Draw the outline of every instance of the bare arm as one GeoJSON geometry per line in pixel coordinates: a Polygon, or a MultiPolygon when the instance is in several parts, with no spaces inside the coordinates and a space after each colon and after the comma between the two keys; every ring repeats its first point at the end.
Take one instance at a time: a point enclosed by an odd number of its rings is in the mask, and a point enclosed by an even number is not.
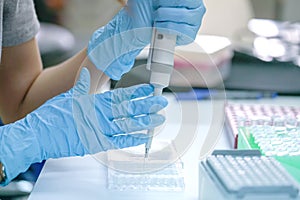
{"type": "Polygon", "coordinates": [[[0,67],[0,116],[4,123],[8,123],[13,122],[21,118],[41,105],[47,100],[71,88],[74,84],[80,68],[84,66],[88,67],[91,72],[92,80],[92,87],[91,91],[95,91],[97,86],[105,83],[109,78],[93,66],[86,57],[86,49],[84,49],[76,55],[68,60],[54,67],[43,70],[39,52],[36,40],[33,39],[25,43],[17,46],[3,48],[2,53],[2,59],[0,67]]]}

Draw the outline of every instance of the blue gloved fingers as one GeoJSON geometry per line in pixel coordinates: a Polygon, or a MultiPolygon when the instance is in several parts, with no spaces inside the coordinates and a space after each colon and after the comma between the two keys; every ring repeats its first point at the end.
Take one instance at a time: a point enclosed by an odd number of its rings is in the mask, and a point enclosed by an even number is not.
{"type": "Polygon", "coordinates": [[[88,48],[88,57],[98,69],[102,71],[108,76],[114,80],[118,80],[121,79],[122,75],[130,70],[134,63],[135,58],[144,47],[148,44],[151,37],[151,32],[144,29],[139,29],[139,27],[131,27],[131,19],[127,16],[128,19],[126,19],[125,12],[120,11],[119,15],[112,20],[112,22],[105,26],[102,34],[96,33],[97,37],[93,36],[88,48]]]}
{"type": "Polygon", "coordinates": [[[184,7],[190,9],[198,8],[199,7],[203,5],[203,0],[153,0],[154,2],[154,6],[157,7],[184,7]]]}
{"type": "Polygon", "coordinates": [[[115,120],[110,124],[111,132],[109,133],[103,133],[109,136],[121,134],[128,133],[145,130],[154,128],[160,125],[165,122],[165,117],[159,114],[152,114],[148,115],[130,118],[126,118],[122,120],[115,120]]]}
{"type": "Polygon", "coordinates": [[[201,22],[204,13],[202,7],[196,8],[197,9],[177,8],[162,8],[164,7],[160,8],[155,12],[155,23],[164,22],[171,22],[178,23],[178,25],[182,24],[187,24],[193,26],[199,26],[199,22],[201,22]],[[180,16],[177,14],[180,13],[180,16]]]}
{"type": "Polygon", "coordinates": [[[153,86],[148,84],[143,84],[139,85],[133,86],[126,88],[121,88],[113,90],[109,92],[104,93],[104,95],[103,97],[107,100],[111,101],[113,104],[117,104],[123,102],[123,101],[127,101],[138,98],[146,97],[152,95],[154,90],[153,86]]]}
{"type": "Polygon", "coordinates": [[[126,147],[136,146],[144,144],[148,141],[148,139],[147,135],[143,134],[134,134],[130,135],[124,135],[108,137],[108,139],[114,146],[117,149],[128,148],[126,147]]]}
{"type": "Polygon", "coordinates": [[[127,3],[127,7],[126,7],[129,12],[128,11],[129,16],[133,18],[134,20],[138,20],[143,22],[147,22],[150,24],[137,24],[136,28],[142,27],[146,27],[147,25],[151,26],[151,21],[147,20],[152,17],[152,9],[153,9],[151,0],[150,1],[146,0],[128,0],[127,3]],[[142,20],[141,18],[142,16],[142,20]]]}
{"type": "Polygon", "coordinates": [[[159,22],[161,23],[157,23],[156,26],[160,32],[165,33],[172,34],[176,34],[177,36],[177,40],[176,44],[179,45],[186,45],[193,42],[198,32],[198,27],[185,24],[181,24],[170,22],[159,22]],[[182,33],[182,30],[184,30],[184,33],[182,33]]]}
{"type": "Polygon", "coordinates": [[[163,96],[152,96],[147,98],[131,101],[125,101],[120,104],[114,104],[112,107],[112,119],[119,118],[133,117],[135,116],[151,114],[156,113],[163,109],[163,108],[167,106],[168,102],[163,96]]]}
{"type": "Polygon", "coordinates": [[[203,16],[205,13],[205,7],[201,6],[203,7],[197,7],[199,8],[189,10],[185,8],[158,8],[157,13],[155,21],[155,26],[162,32],[166,32],[170,34],[177,34],[178,36],[177,45],[185,45],[190,43],[193,42],[198,32],[203,16]],[[178,17],[178,13],[183,13],[179,16],[178,17]]]}
{"type": "MultiPolygon", "coordinates": [[[[114,80],[120,80],[124,74],[130,71],[130,70],[133,66],[135,61],[134,58],[141,52],[141,48],[137,50],[128,52],[126,50],[126,54],[121,55],[117,55],[117,58],[113,59],[112,63],[104,69],[103,69],[105,74],[110,77],[114,80]],[[121,67],[116,67],[117,66],[123,66],[121,67]],[[113,65],[114,67],[112,67],[113,65]]],[[[98,69],[101,69],[101,67],[99,68],[98,66],[98,69]]],[[[123,53],[125,53],[124,51],[123,53]]]]}
{"type": "Polygon", "coordinates": [[[90,40],[88,46],[88,55],[98,44],[99,43],[98,38],[104,31],[105,27],[102,27],[100,28],[96,31],[95,31],[90,40]]]}
{"type": "Polygon", "coordinates": [[[90,74],[88,69],[84,67],[83,67],[80,72],[80,74],[78,79],[74,87],[73,88],[73,95],[76,96],[85,95],[89,93],[90,87],[90,74]]]}

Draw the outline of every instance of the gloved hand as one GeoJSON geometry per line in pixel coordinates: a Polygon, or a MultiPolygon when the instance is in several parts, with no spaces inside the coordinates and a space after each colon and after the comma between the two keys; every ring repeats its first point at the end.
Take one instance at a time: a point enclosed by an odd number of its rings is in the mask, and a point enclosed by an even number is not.
{"type": "Polygon", "coordinates": [[[151,40],[152,28],[153,26],[165,32],[178,35],[177,40],[177,45],[184,45],[192,42],[195,38],[199,29],[205,10],[202,0],[128,0],[127,6],[120,11],[108,24],[94,33],[88,45],[88,56],[97,68],[103,71],[106,75],[115,80],[119,80],[123,74],[129,71],[133,65],[135,58],[145,46],[149,44],[151,40]]]}
{"type": "Polygon", "coordinates": [[[11,180],[21,172],[25,171],[32,163],[39,162],[46,159],[70,156],[81,156],[90,153],[95,153],[109,149],[122,148],[138,145],[145,143],[147,139],[144,134],[130,134],[128,133],[152,128],[161,124],[164,122],[164,117],[156,113],[167,105],[167,101],[162,97],[150,96],[154,89],[149,85],[143,85],[135,86],[124,89],[119,89],[100,94],[92,95],[88,95],[89,89],[90,77],[88,69],[84,68],[81,72],[80,77],[75,86],[69,91],[55,97],[48,101],[39,108],[28,115],[23,119],[0,128],[0,161],[5,166],[7,179],[3,186],[11,180]]]}

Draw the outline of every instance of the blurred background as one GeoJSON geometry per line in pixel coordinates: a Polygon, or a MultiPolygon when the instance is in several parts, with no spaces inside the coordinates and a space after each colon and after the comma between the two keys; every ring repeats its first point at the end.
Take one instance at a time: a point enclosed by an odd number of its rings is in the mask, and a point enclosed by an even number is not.
{"type": "MultiPolygon", "coordinates": [[[[224,82],[226,90],[254,90],[273,91],[285,94],[300,94],[300,82],[297,77],[299,77],[300,53],[299,47],[300,41],[300,14],[297,10],[300,6],[300,0],[228,0],[224,1],[214,0],[204,0],[207,10],[199,35],[198,45],[205,51],[212,50],[208,58],[201,56],[204,52],[191,46],[180,49],[180,53],[195,52],[187,56],[192,60],[200,55],[202,61],[194,63],[199,76],[193,76],[195,70],[190,66],[179,66],[175,59],[175,67],[186,79],[191,80],[193,87],[208,88],[215,87],[224,82]],[[221,78],[213,77],[217,72],[212,66],[210,71],[202,68],[203,66],[217,65],[217,71],[221,74],[221,78]],[[212,36],[203,38],[203,35],[212,36]]],[[[116,0],[89,0],[85,1],[77,0],[35,0],[36,8],[38,16],[43,25],[38,37],[43,60],[45,66],[50,66],[60,62],[71,56],[87,45],[89,39],[94,30],[106,24],[119,10],[123,6],[116,0]]],[[[148,75],[145,70],[137,70],[126,76],[120,85],[125,86],[147,81],[148,75]]],[[[171,82],[171,86],[180,87],[186,86],[175,76],[171,82]]],[[[137,65],[144,64],[146,59],[145,55],[137,58],[137,65]]]]}
{"type": "MultiPolygon", "coordinates": [[[[75,36],[79,38],[78,42],[85,45],[89,37],[96,28],[106,24],[118,11],[121,7],[117,0],[88,0],[84,2],[80,0],[35,0],[38,16],[41,21],[59,24],[69,29],[75,36]]],[[[233,26],[247,26],[248,20],[251,18],[260,18],[296,22],[300,20],[300,12],[297,10],[300,6],[300,1],[296,0],[227,0],[226,2],[222,2],[215,0],[204,0],[205,3],[208,9],[208,13],[214,14],[214,18],[221,21],[215,23],[205,20],[201,29],[205,29],[206,26],[213,26],[218,33],[223,35],[225,31],[235,31],[233,30],[228,30],[233,26]],[[224,24],[220,23],[225,20],[231,20],[224,24]],[[228,27],[223,30],[219,25],[228,27]]]]}

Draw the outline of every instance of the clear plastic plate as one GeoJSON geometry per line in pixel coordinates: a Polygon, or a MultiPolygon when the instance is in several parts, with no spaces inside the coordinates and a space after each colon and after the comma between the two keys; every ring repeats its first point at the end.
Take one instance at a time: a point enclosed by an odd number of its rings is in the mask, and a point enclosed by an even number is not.
{"type": "Polygon", "coordinates": [[[182,162],[179,158],[174,162],[174,155],[176,155],[175,148],[171,145],[159,142],[153,144],[151,151],[153,152],[148,159],[144,159],[144,147],[132,149],[126,152],[122,151],[111,151],[107,153],[109,165],[108,172],[108,189],[122,191],[126,191],[130,190],[137,191],[184,191],[185,186],[184,181],[184,175],[183,171],[184,167],[182,162]]]}

